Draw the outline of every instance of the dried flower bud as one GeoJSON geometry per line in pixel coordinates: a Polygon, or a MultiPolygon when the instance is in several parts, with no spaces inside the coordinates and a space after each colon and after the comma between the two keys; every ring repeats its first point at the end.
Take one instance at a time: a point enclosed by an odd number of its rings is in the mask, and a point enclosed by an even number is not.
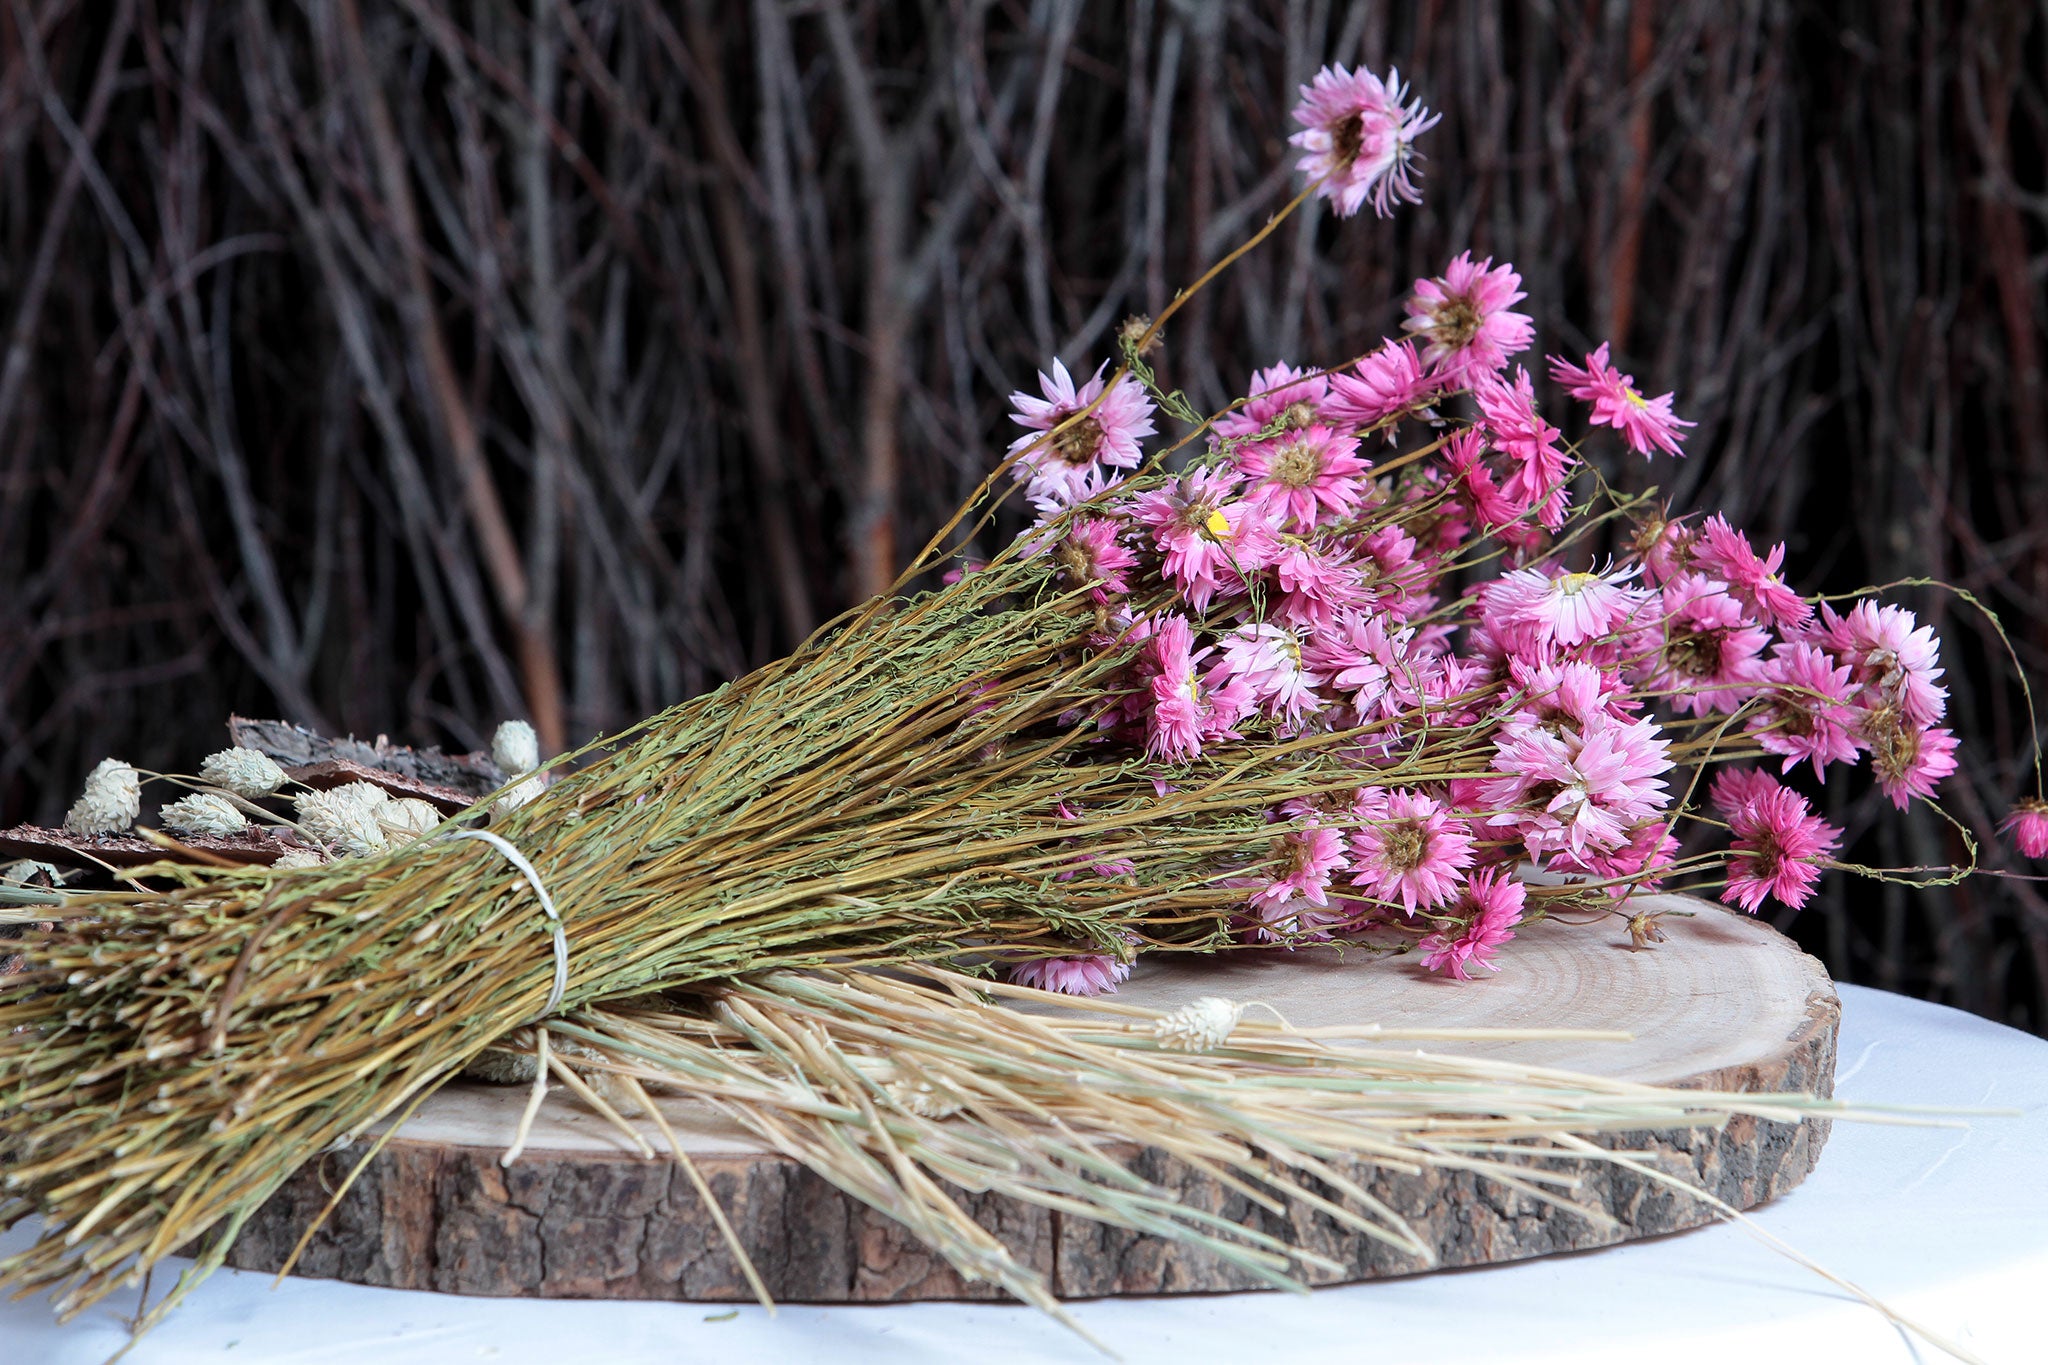
{"type": "Polygon", "coordinates": [[[411,843],[441,824],[443,818],[439,810],[429,802],[416,798],[403,798],[391,800],[375,808],[375,817],[391,845],[395,847],[411,843]]]}
{"type": "Polygon", "coordinates": [[[1117,335],[1121,349],[1139,348],[1135,353],[1142,358],[1157,354],[1161,348],[1161,340],[1158,334],[1153,334],[1149,341],[1145,341],[1146,333],[1151,329],[1153,320],[1148,315],[1136,314],[1128,317],[1119,325],[1117,335]]]}
{"type": "Polygon", "coordinates": [[[1186,1052],[1208,1052],[1224,1043],[1241,1018],[1245,1008],[1243,1004],[1220,997],[1204,996],[1188,1002],[1163,1016],[1153,1024],[1153,1033],[1163,1048],[1186,1052]]]}
{"type": "Polygon", "coordinates": [[[118,833],[131,827],[140,812],[139,777],[133,768],[120,760],[109,758],[101,761],[88,777],[83,792],[67,813],[63,828],[74,834],[99,835],[118,833]]]}
{"type": "Polygon", "coordinates": [[[493,1048],[485,1050],[464,1066],[461,1074],[466,1078],[499,1085],[530,1085],[536,1077],[538,1070],[537,1055],[493,1048]]]}
{"type": "Polygon", "coordinates": [[[288,849],[270,864],[273,870],[287,870],[323,866],[327,860],[318,850],[299,848],[288,849]]]}
{"type": "Polygon", "coordinates": [[[246,828],[249,822],[240,810],[224,797],[211,793],[198,792],[189,794],[162,807],[158,818],[164,828],[176,834],[188,836],[219,836],[231,834],[246,828]]]}
{"type": "Polygon", "coordinates": [[[534,777],[518,783],[493,803],[493,818],[501,819],[540,796],[546,786],[541,778],[534,777]]]}
{"type": "Polygon", "coordinates": [[[295,798],[300,824],[309,838],[345,856],[362,856],[382,851],[388,844],[373,808],[349,790],[371,784],[356,783],[330,791],[309,791],[295,798]]]}
{"type": "Polygon", "coordinates": [[[889,1098],[905,1111],[922,1118],[938,1120],[947,1118],[959,1112],[963,1106],[958,1101],[940,1093],[927,1081],[912,1081],[907,1078],[898,1078],[887,1083],[884,1088],[889,1098]]]}
{"type": "Polygon", "coordinates": [[[233,747],[208,756],[198,769],[201,780],[252,801],[275,792],[287,780],[284,772],[269,756],[259,751],[243,747],[233,747]]]}
{"type": "Polygon", "coordinates": [[[328,795],[337,800],[351,803],[369,812],[379,812],[393,800],[389,792],[375,783],[358,780],[329,790],[328,795]]]}
{"type": "Polygon", "coordinates": [[[509,778],[533,771],[539,766],[540,759],[536,732],[528,722],[521,720],[507,720],[498,727],[492,739],[491,752],[493,760],[502,772],[509,778]]]}

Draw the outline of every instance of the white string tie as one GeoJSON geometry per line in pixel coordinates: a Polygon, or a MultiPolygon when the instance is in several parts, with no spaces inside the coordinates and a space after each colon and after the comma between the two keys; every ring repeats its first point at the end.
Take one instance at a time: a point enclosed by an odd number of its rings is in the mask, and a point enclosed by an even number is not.
{"type": "Polygon", "coordinates": [[[507,839],[491,831],[470,829],[452,832],[444,837],[451,839],[470,839],[483,841],[493,846],[520,872],[535,892],[545,913],[551,922],[554,954],[554,979],[548,1000],[542,1012],[542,1019],[552,1014],[564,998],[568,977],[568,951],[564,927],[552,899],[531,862],[507,839]]]}

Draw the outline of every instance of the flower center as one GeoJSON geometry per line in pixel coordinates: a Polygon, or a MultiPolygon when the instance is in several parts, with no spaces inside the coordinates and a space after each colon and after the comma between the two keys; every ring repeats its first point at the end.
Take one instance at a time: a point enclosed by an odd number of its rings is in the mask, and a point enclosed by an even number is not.
{"type": "Polygon", "coordinates": [[[1895,783],[1906,780],[1919,756],[1920,738],[1918,730],[1904,723],[1896,708],[1887,707],[1870,713],[1864,730],[1871,744],[1872,767],[1882,780],[1895,783]]]}
{"type": "Polygon", "coordinates": [[[1406,873],[1421,865],[1427,850],[1427,833],[1421,822],[1410,819],[1395,822],[1384,827],[1381,832],[1382,857],[1389,870],[1399,873],[1406,873]]]}
{"type": "Polygon", "coordinates": [[[1057,431],[1052,440],[1052,448],[1059,459],[1071,466],[1079,467],[1092,463],[1096,458],[1104,438],[1104,431],[1098,418],[1092,414],[1057,431]]]}
{"type": "Polygon", "coordinates": [[[1647,402],[1637,390],[1632,387],[1624,386],[1623,392],[1628,401],[1638,408],[1647,407],[1647,402]]]}
{"type": "Polygon", "coordinates": [[[1679,636],[1670,640],[1665,647],[1665,657],[1673,671],[1687,677],[1703,678],[1717,675],[1721,670],[1723,642],[1719,631],[1704,631],[1679,636]]]}
{"type": "Polygon", "coordinates": [[[1330,130],[1337,168],[1343,170],[1348,169],[1362,152],[1364,144],[1364,121],[1362,113],[1353,113],[1330,130]]]}
{"type": "Polygon", "coordinates": [[[1319,414],[1315,406],[1309,402],[1305,400],[1292,403],[1282,410],[1276,420],[1282,430],[1297,430],[1310,426],[1317,421],[1319,414]]]}
{"type": "Polygon", "coordinates": [[[1469,298],[1463,295],[1449,295],[1431,310],[1431,325],[1428,330],[1433,340],[1448,350],[1454,351],[1463,349],[1476,337],[1484,321],[1482,314],[1469,298]]]}
{"type": "Polygon", "coordinates": [[[1557,591],[1563,596],[1570,597],[1577,595],[1599,581],[1599,575],[1587,572],[1575,572],[1566,574],[1555,581],[1557,591]]]}
{"type": "Polygon", "coordinates": [[[1292,440],[1281,447],[1271,467],[1272,478],[1280,484],[1291,489],[1302,488],[1313,484],[1322,471],[1321,453],[1304,440],[1292,440]]]}

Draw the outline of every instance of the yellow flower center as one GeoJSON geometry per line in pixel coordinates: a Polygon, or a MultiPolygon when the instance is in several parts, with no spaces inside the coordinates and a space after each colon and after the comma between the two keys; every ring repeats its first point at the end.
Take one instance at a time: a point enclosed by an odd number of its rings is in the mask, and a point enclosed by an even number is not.
{"type": "Polygon", "coordinates": [[[1575,596],[1599,580],[1599,575],[1585,572],[1574,572],[1563,576],[1556,581],[1558,591],[1565,596],[1575,596]]]}
{"type": "Polygon", "coordinates": [[[1632,387],[1624,386],[1624,394],[1629,401],[1639,407],[1646,407],[1647,403],[1640,393],[1632,387]]]}

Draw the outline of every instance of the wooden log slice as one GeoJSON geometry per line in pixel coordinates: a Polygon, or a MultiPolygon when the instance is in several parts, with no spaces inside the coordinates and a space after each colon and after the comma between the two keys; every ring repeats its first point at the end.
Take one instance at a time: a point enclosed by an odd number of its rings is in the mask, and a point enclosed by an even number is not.
{"type": "MultiPolygon", "coordinates": [[[[1694,915],[1663,919],[1669,941],[1638,952],[1607,929],[1540,923],[1523,932],[1498,976],[1463,984],[1430,976],[1412,961],[1320,950],[1258,952],[1201,960],[1160,955],[1142,962],[1119,998],[1165,1009],[1202,994],[1270,1002],[1298,1026],[1376,1022],[1411,1026],[1627,1028],[1634,1042],[1526,1041],[1432,1047],[1693,1088],[1832,1093],[1839,1004],[1823,968],[1766,925],[1697,901],[1654,898],[1694,915]]],[[[298,1263],[296,1273],[387,1286],[497,1296],[747,1300],[748,1288],[686,1177],[671,1160],[641,1160],[605,1121],[555,1088],[515,1165],[499,1166],[527,1091],[463,1081],[434,1096],[368,1167],[298,1263]]],[[[678,1101],[665,1108],[778,1300],[828,1302],[1000,1297],[990,1286],[966,1283],[902,1229],[697,1105],[678,1101]]],[[[1614,1217],[1611,1227],[1460,1173],[1349,1172],[1412,1224],[1445,1268],[1502,1262],[1659,1234],[1711,1221],[1705,1207],[1630,1173],[1591,1162],[1577,1199],[1614,1217]]],[[[1066,1297],[1231,1290],[1255,1284],[1213,1255],[993,1196],[961,1194],[962,1203],[1066,1297]]],[[[1814,1167],[1828,1126],[1735,1119],[1724,1128],[1610,1135],[1608,1144],[1660,1152],[1729,1204],[1748,1208],[1792,1188],[1814,1167]]],[[[1304,1209],[1278,1217],[1149,1148],[1131,1153],[1132,1168],[1201,1208],[1290,1237],[1345,1266],[1323,1283],[1418,1272],[1418,1261],[1304,1209]]],[[[274,1272],[365,1149],[360,1146],[321,1158],[295,1176],[244,1228],[228,1263],[274,1272]]]]}

